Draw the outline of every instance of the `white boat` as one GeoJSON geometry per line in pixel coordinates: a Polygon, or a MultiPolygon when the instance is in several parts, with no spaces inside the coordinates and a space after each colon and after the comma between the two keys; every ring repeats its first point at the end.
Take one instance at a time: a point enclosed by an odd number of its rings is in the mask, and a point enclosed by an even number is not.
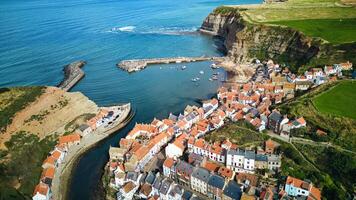
{"type": "Polygon", "coordinates": [[[209,78],[209,81],[213,81],[213,79],[211,78],[209,78]]]}
{"type": "Polygon", "coordinates": [[[201,71],[198,73],[203,74],[204,74],[204,71],[201,71]]]}
{"type": "Polygon", "coordinates": [[[196,77],[191,79],[193,82],[196,82],[200,80],[200,78],[199,77],[196,77]]]}
{"type": "Polygon", "coordinates": [[[182,70],[186,69],[186,66],[182,66],[181,68],[182,70]]]}
{"type": "Polygon", "coordinates": [[[176,63],[181,63],[183,61],[177,60],[176,63]]]}
{"type": "Polygon", "coordinates": [[[215,75],[213,75],[212,78],[214,80],[218,80],[218,77],[215,75]]]}

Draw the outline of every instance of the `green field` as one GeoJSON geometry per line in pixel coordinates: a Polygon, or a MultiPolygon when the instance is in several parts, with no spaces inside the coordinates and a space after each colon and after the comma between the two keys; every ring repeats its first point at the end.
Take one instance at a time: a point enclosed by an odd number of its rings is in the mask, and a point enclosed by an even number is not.
{"type": "Polygon", "coordinates": [[[295,29],[299,30],[309,36],[315,37],[319,37],[324,39],[331,43],[336,44],[347,43],[356,41],[356,18],[351,19],[319,19],[301,20],[297,20],[283,21],[271,22],[274,24],[287,26],[295,29]]]}
{"type": "Polygon", "coordinates": [[[356,82],[349,81],[347,82],[343,82],[339,84],[330,90],[321,94],[321,95],[317,96],[313,99],[313,103],[317,109],[321,112],[326,113],[333,115],[343,116],[351,118],[356,119],[356,82]]]}

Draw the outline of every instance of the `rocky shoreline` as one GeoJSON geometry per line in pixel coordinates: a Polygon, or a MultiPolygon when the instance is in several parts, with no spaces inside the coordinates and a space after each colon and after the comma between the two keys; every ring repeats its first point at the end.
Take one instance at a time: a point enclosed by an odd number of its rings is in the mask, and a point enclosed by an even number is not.
{"type": "Polygon", "coordinates": [[[69,63],[71,64],[65,66],[63,70],[64,72],[64,78],[61,82],[57,87],[58,87],[66,91],[68,91],[78,83],[85,75],[85,74],[81,68],[87,63],[84,61],[76,61],[72,63],[69,63]]]}

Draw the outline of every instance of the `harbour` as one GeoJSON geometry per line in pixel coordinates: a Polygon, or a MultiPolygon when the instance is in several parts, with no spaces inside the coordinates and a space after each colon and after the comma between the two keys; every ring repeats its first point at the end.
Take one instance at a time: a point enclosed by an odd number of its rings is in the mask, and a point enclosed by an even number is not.
{"type": "Polygon", "coordinates": [[[182,57],[162,58],[142,59],[140,59],[124,60],[117,64],[118,67],[130,73],[133,72],[139,71],[145,68],[149,65],[159,64],[180,63],[197,62],[206,61],[221,62],[225,60],[224,57],[207,57],[203,56],[201,57],[182,57]]]}

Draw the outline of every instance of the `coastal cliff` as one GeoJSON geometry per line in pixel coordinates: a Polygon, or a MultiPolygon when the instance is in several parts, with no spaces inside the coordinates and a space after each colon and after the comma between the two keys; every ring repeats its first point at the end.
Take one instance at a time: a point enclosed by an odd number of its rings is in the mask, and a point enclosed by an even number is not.
{"type": "Polygon", "coordinates": [[[349,59],[347,51],[354,48],[354,43],[335,46],[328,43],[319,38],[314,38],[307,36],[301,32],[288,27],[273,25],[258,23],[252,23],[245,20],[238,8],[231,8],[227,11],[218,8],[212,13],[207,16],[201,27],[200,32],[212,35],[219,36],[223,38],[228,58],[235,63],[244,63],[256,58],[261,60],[268,59],[272,59],[282,63],[290,64],[293,71],[297,71],[299,67],[312,63],[327,64],[330,62],[340,62],[349,59]]]}

